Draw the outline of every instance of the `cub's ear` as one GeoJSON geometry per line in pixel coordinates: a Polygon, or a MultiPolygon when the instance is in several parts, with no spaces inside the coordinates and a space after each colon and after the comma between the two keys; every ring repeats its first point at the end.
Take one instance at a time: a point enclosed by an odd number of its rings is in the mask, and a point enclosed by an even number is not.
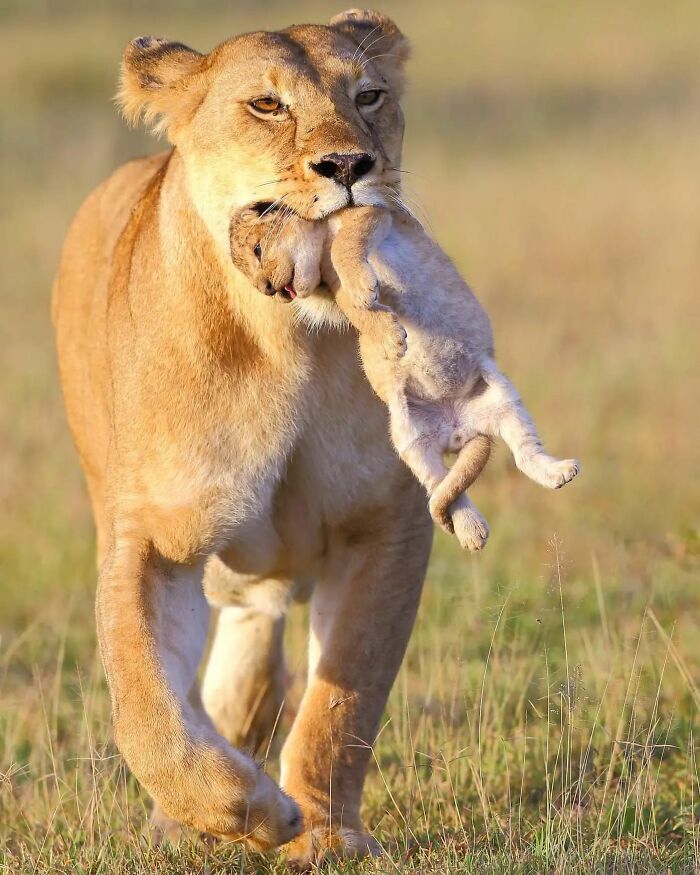
{"type": "Polygon", "coordinates": [[[403,66],[410,56],[410,44],[392,20],[377,11],[360,9],[350,9],[334,17],[330,23],[331,27],[347,36],[357,44],[358,48],[356,55],[358,62],[372,60],[385,77],[392,88],[400,95],[403,90],[404,83],[403,66]]]}
{"type": "Polygon", "coordinates": [[[119,87],[116,100],[129,124],[135,125],[141,118],[156,134],[167,132],[171,139],[179,127],[191,118],[204,96],[203,68],[206,57],[182,44],[144,35],[132,41],[126,46],[122,60],[119,87]]]}

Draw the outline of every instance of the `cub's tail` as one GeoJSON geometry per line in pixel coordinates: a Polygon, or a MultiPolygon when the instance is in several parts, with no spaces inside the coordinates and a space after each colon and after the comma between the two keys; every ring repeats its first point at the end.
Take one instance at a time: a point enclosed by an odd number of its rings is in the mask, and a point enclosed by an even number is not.
{"type": "Polygon", "coordinates": [[[454,464],[445,477],[434,491],[430,499],[430,511],[434,521],[450,534],[454,533],[451,517],[449,510],[453,502],[467,489],[472,485],[481,473],[489,459],[492,445],[491,439],[484,435],[477,435],[462,447],[454,464]]]}

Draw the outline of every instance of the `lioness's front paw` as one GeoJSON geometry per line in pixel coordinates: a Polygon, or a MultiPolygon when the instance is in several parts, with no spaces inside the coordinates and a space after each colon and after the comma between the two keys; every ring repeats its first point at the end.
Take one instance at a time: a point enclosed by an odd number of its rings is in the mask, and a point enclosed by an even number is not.
{"type": "Polygon", "coordinates": [[[157,789],[160,805],[156,804],[152,820],[154,841],[176,841],[178,837],[178,824],[192,828],[199,833],[227,841],[241,841],[254,850],[265,851],[287,843],[300,834],[303,828],[303,818],[297,803],[288,795],[266,774],[251,762],[236,764],[243,767],[234,771],[226,760],[219,757],[205,764],[219,766],[219,772],[209,769],[210,781],[206,784],[189,779],[189,775],[183,772],[173,776],[169,785],[164,783],[157,789]]]}
{"type": "Polygon", "coordinates": [[[244,811],[240,830],[232,834],[220,836],[225,840],[245,840],[246,844],[255,850],[264,851],[286,844],[301,834],[303,827],[303,819],[300,808],[294,800],[288,795],[264,772],[260,771],[258,782],[254,792],[250,798],[243,801],[244,811]]]}
{"type": "Polygon", "coordinates": [[[371,835],[363,831],[339,826],[319,826],[306,831],[291,843],[287,850],[287,859],[291,868],[297,872],[309,872],[326,859],[358,859],[369,856],[376,857],[382,855],[382,847],[371,835]]]}
{"type": "Polygon", "coordinates": [[[472,551],[482,550],[489,536],[489,528],[487,522],[477,509],[473,507],[460,507],[452,512],[452,523],[455,534],[463,548],[472,551]]]}

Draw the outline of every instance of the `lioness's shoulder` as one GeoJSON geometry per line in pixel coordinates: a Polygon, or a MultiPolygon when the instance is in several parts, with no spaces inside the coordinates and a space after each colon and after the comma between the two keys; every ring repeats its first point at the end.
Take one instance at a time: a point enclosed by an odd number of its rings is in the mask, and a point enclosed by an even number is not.
{"type": "Polygon", "coordinates": [[[134,209],[156,175],[164,166],[171,154],[170,150],[127,162],[91,192],[80,207],[71,225],[64,244],[58,271],[54,285],[52,310],[55,321],[60,298],[80,299],[86,276],[93,275],[93,285],[99,285],[98,276],[101,269],[109,264],[118,241],[134,209]]]}
{"type": "Polygon", "coordinates": [[[168,160],[172,150],[169,150],[130,161],[122,165],[93,192],[94,201],[93,208],[97,209],[99,223],[102,229],[108,249],[114,245],[126,224],[133,209],[153,178],[168,160]]]}

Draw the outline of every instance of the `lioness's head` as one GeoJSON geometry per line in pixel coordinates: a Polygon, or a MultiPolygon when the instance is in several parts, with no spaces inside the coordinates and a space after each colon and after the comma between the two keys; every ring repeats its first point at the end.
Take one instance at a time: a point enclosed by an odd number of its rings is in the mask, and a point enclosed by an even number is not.
{"type": "Polygon", "coordinates": [[[398,184],[404,121],[399,104],[403,84],[402,67],[408,55],[408,44],[394,23],[375,11],[351,10],[335,17],[328,26],[294,26],[280,32],[256,32],[229,39],[205,56],[179,43],[144,36],[129,43],[124,53],[119,100],[125,115],[133,122],[142,117],[167,135],[185,161],[190,196],[222,251],[228,253],[228,230],[231,217],[241,206],[255,202],[285,206],[305,219],[319,219],[352,203],[390,205],[398,184]]]}

